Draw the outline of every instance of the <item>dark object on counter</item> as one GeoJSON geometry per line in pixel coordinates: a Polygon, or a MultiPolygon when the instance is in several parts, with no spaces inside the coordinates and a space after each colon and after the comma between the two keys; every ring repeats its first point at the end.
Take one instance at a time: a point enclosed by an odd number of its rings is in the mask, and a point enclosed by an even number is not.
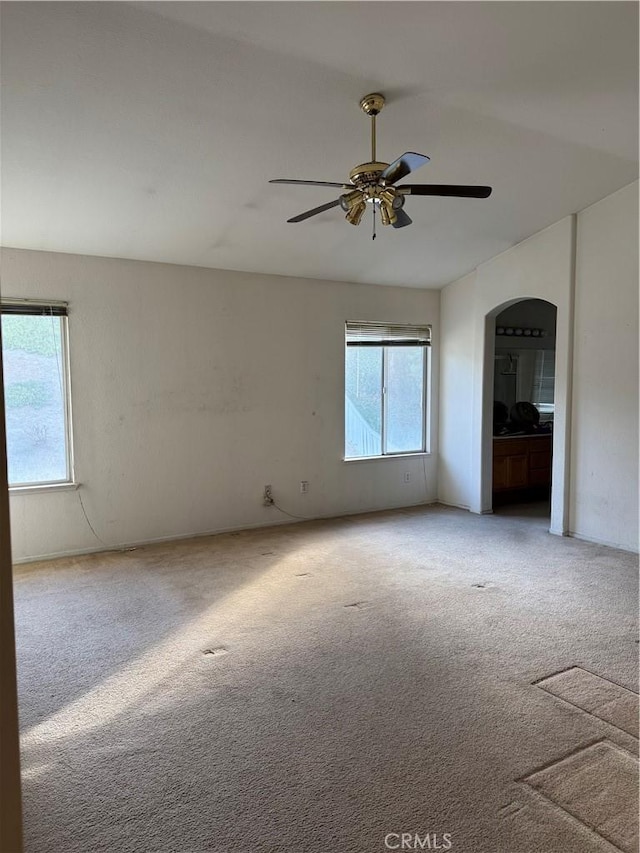
{"type": "Polygon", "coordinates": [[[494,427],[504,426],[508,420],[509,414],[508,406],[504,402],[498,401],[494,401],[493,418],[494,427]]]}
{"type": "Polygon", "coordinates": [[[493,418],[493,435],[498,436],[503,435],[509,432],[509,426],[508,422],[509,410],[507,405],[501,401],[494,401],[493,418]]]}
{"type": "Polygon", "coordinates": [[[524,430],[526,432],[532,432],[536,430],[539,424],[540,418],[540,414],[538,410],[531,402],[521,401],[515,403],[510,412],[510,417],[513,427],[524,430]]]}

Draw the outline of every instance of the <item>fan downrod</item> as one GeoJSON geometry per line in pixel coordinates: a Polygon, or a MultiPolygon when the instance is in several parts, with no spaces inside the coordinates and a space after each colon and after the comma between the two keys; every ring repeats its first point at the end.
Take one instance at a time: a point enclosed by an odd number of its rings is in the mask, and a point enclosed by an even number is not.
{"type": "Polygon", "coordinates": [[[371,119],[371,162],[376,162],[376,117],[384,107],[385,99],[383,95],[379,93],[372,93],[363,97],[360,102],[360,107],[371,119]]]}

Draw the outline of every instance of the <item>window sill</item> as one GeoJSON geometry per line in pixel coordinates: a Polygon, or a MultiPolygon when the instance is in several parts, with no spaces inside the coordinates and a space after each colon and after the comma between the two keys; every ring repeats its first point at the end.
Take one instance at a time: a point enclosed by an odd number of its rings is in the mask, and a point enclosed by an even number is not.
{"type": "Polygon", "coordinates": [[[381,460],[404,459],[429,457],[432,454],[428,451],[422,452],[413,452],[360,457],[343,457],[343,462],[348,463],[368,462],[381,460]]]}
{"type": "Polygon", "coordinates": [[[19,486],[9,486],[9,496],[36,493],[43,493],[65,491],[74,491],[78,489],[80,484],[76,482],[66,482],[62,483],[38,484],[19,486]]]}

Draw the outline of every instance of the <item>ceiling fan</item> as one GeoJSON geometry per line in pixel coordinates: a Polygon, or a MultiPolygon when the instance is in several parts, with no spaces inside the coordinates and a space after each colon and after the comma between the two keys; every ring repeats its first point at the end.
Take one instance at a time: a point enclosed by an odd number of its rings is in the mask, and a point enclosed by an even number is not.
{"type": "Polygon", "coordinates": [[[385,97],[379,93],[373,93],[361,98],[360,107],[371,119],[371,161],[359,165],[351,170],[348,183],[286,179],[273,179],[269,183],[335,187],[345,191],[336,199],[286,220],[291,223],[300,222],[338,206],[345,212],[347,221],[354,225],[359,225],[369,203],[373,211],[375,240],[375,215],[378,210],[383,225],[391,225],[395,228],[403,228],[413,221],[403,209],[406,195],[439,196],[449,196],[469,198],[487,198],[493,189],[487,186],[439,185],[433,184],[404,184],[396,187],[395,183],[430,161],[428,156],[412,152],[407,152],[390,164],[376,160],[376,118],[385,105],[385,97]]]}

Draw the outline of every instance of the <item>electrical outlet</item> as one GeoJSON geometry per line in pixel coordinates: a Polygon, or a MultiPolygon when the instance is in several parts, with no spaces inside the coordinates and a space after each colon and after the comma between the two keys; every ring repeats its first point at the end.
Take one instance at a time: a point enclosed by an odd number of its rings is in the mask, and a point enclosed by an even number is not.
{"type": "Polygon", "coordinates": [[[274,499],[272,493],[272,485],[265,485],[264,489],[263,498],[263,502],[264,506],[270,506],[274,504],[274,499]]]}
{"type": "Polygon", "coordinates": [[[404,483],[409,483],[411,480],[411,474],[409,471],[405,471],[404,474],[404,483]]]}
{"type": "Polygon", "coordinates": [[[309,482],[304,480],[300,482],[300,493],[303,494],[307,494],[309,491],[309,482]]]}

